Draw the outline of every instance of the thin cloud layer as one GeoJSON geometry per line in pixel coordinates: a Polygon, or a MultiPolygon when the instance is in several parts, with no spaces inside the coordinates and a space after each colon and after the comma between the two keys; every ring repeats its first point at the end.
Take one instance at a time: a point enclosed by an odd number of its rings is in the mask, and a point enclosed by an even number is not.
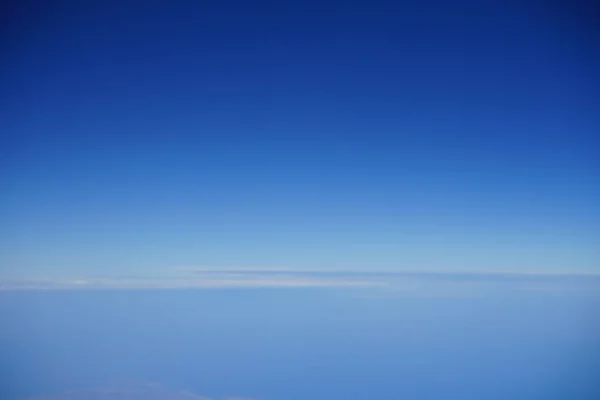
{"type": "Polygon", "coordinates": [[[375,280],[332,278],[326,279],[317,277],[273,276],[266,274],[258,276],[249,276],[241,274],[213,274],[209,276],[201,276],[152,279],[138,278],[118,279],[120,278],[101,279],[28,279],[4,281],[0,283],[0,290],[24,290],[47,289],[199,289],[222,288],[279,288],[342,287],[364,287],[385,285],[387,283],[375,280]]]}
{"type": "Polygon", "coordinates": [[[223,288],[371,288],[388,288],[389,292],[434,295],[445,293],[456,293],[461,296],[471,293],[479,293],[497,289],[501,283],[503,288],[542,291],[576,291],[600,288],[600,273],[584,272],[557,272],[551,271],[491,272],[407,271],[386,271],[346,269],[260,268],[227,267],[178,267],[168,269],[170,275],[160,278],[130,277],[126,278],[89,278],[79,277],[67,279],[0,279],[0,290],[83,289],[200,289],[223,288]]]}

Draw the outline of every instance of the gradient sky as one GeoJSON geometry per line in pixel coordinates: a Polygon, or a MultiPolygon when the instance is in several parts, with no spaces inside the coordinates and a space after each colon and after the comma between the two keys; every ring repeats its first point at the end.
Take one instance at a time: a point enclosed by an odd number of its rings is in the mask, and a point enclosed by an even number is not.
{"type": "Polygon", "coordinates": [[[149,275],[174,266],[324,267],[345,268],[475,270],[600,270],[597,165],[595,161],[599,117],[594,115],[598,87],[592,76],[597,63],[583,17],[565,10],[493,2],[419,2],[418,6],[395,2],[336,3],[299,1],[249,2],[235,1],[58,1],[54,7],[26,0],[8,14],[3,51],[9,61],[2,63],[2,171],[0,275],[56,276],[149,275]]]}

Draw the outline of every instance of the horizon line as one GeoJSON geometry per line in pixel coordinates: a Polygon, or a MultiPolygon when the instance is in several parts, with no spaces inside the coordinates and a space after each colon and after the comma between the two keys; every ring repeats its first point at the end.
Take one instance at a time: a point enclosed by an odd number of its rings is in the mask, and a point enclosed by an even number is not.
{"type": "Polygon", "coordinates": [[[461,279],[491,280],[495,281],[499,278],[536,280],[540,278],[544,281],[551,280],[600,278],[600,271],[566,271],[546,270],[530,271],[497,270],[491,271],[463,270],[403,270],[399,271],[329,268],[293,268],[211,267],[174,267],[191,273],[183,275],[110,277],[84,277],[80,276],[62,277],[0,277],[0,291],[16,290],[67,289],[173,289],[244,288],[290,288],[329,287],[333,288],[352,287],[374,287],[391,286],[405,279],[418,279],[426,281],[461,279]]]}

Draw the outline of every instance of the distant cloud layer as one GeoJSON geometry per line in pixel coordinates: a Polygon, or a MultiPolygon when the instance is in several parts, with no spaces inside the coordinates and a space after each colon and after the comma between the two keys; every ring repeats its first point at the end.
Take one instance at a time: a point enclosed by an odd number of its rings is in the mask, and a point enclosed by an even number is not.
{"type": "Polygon", "coordinates": [[[260,268],[224,267],[217,268],[205,267],[176,267],[165,270],[166,276],[159,278],[134,277],[122,278],[91,278],[77,277],[69,279],[49,278],[0,279],[0,290],[54,290],[77,289],[191,289],[240,288],[378,288],[377,295],[413,295],[465,297],[502,289],[554,292],[565,291],[585,293],[600,292],[600,273],[532,272],[463,272],[373,271],[342,269],[260,268]]]}
{"type": "Polygon", "coordinates": [[[150,383],[139,386],[115,388],[109,387],[105,388],[81,390],[74,390],[44,395],[30,397],[22,400],[66,400],[90,398],[108,399],[115,398],[126,398],[132,400],[140,400],[150,398],[174,400],[254,400],[253,398],[245,397],[221,397],[220,399],[204,396],[184,390],[176,391],[169,391],[158,384],[150,383]]]}
{"type": "Polygon", "coordinates": [[[352,287],[381,286],[386,284],[386,282],[365,276],[361,277],[354,277],[330,275],[326,276],[306,272],[284,273],[278,271],[256,270],[243,271],[230,269],[218,270],[210,269],[202,272],[195,270],[160,278],[108,278],[84,279],[80,278],[68,279],[26,279],[0,280],[0,290],[63,289],[179,289],[194,288],[198,289],[219,288],[290,288],[313,287],[352,287]]]}

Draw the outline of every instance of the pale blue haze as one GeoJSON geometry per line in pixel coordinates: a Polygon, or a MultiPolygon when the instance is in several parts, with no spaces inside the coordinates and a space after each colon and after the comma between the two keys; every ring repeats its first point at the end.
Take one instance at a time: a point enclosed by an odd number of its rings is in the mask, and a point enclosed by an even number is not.
{"type": "Polygon", "coordinates": [[[566,290],[570,286],[563,283],[558,291],[518,291],[513,284],[495,282],[495,293],[472,296],[416,296],[403,294],[376,296],[368,291],[311,290],[307,289],[175,291],[80,291],[0,292],[0,312],[12,320],[10,327],[0,330],[0,373],[3,378],[0,393],[4,400],[83,387],[104,387],[116,381],[154,381],[174,389],[183,389],[215,399],[233,395],[266,400],[347,399],[488,400],[594,400],[600,393],[597,378],[600,356],[597,310],[600,298],[566,290]]]}

